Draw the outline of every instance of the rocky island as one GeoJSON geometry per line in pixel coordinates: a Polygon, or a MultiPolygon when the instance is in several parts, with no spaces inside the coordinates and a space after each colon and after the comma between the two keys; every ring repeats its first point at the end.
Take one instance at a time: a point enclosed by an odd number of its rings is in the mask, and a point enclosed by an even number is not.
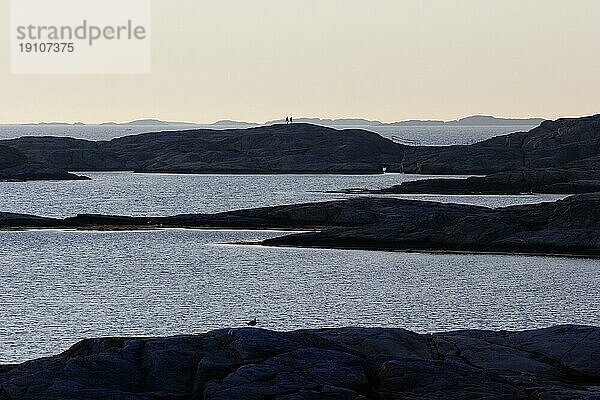
{"type": "Polygon", "coordinates": [[[281,174],[285,173],[346,174],[382,174],[386,164],[401,162],[402,146],[369,131],[351,129],[342,131],[309,124],[282,124],[256,128],[219,130],[199,129],[147,133],[128,136],[107,141],[93,141],[56,137],[29,137],[0,141],[0,145],[12,146],[32,160],[69,171],[131,171],[153,173],[162,173],[281,174]]]}
{"type": "Polygon", "coordinates": [[[0,400],[83,399],[108,400],[230,400],[234,399],[279,400],[324,399],[337,400],[448,399],[600,399],[600,328],[580,326],[558,326],[551,328],[518,332],[470,330],[432,334],[417,334],[401,329],[369,328],[347,328],[275,332],[259,329],[223,329],[203,334],[165,338],[109,338],[84,340],[62,354],[17,365],[0,366],[0,400]]]}
{"type": "Polygon", "coordinates": [[[331,191],[331,193],[358,194],[426,194],[457,195],[514,195],[534,193],[555,194],[576,194],[596,192],[600,192],[600,170],[577,170],[549,168],[545,169],[526,169],[496,173],[485,176],[474,176],[466,178],[438,178],[409,181],[383,189],[373,189],[353,188],[331,191]]]}
{"type": "Polygon", "coordinates": [[[194,214],[165,217],[138,217],[95,215],[83,215],[62,219],[44,218],[26,215],[0,213],[0,229],[48,228],[117,230],[125,229],[187,228],[274,229],[310,231],[305,233],[291,234],[264,241],[262,245],[308,247],[385,250],[430,251],[487,252],[570,255],[600,257],[600,192],[574,196],[555,202],[492,209],[478,206],[383,198],[359,198],[348,200],[269,207],[212,214],[194,214]]]}
{"type": "Polygon", "coordinates": [[[582,118],[568,118],[545,122],[528,132],[519,132],[490,139],[483,142],[467,146],[429,147],[403,147],[403,161],[398,165],[387,166],[388,171],[424,174],[487,174],[483,177],[472,177],[465,179],[436,179],[408,182],[382,190],[349,189],[340,191],[347,193],[400,194],[497,194],[546,193],[569,194],[595,192],[600,190],[600,114],[582,118]]]}

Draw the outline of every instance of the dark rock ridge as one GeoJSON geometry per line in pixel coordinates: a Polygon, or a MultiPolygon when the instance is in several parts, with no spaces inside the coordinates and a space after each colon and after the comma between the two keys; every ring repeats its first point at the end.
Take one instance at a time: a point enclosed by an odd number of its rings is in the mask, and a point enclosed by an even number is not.
{"type": "Polygon", "coordinates": [[[0,212],[0,228],[15,228],[15,229],[24,227],[31,228],[50,228],[55,227],[60,225],[59,220],[53,218],[39,217],[30,215],[13,213],[0,212]]]}
{"type": "Polygon", "coordinates": [[[361,189],[345,189],[334,192],[352,194],[432,194],[455,195],[515,195],[527,193],[576,194],[596,192],[600,192],[600,171],[594,170],[572,170],[547,168],[549,169],[529,169],[501,172],[481,177],[471,177],[463,179],[455,179],[443,178],[404,182],[399,185],[377,190],[361,189]]]}
{"type": "Polygon", "coordinates": [[[109,338],[84,340],[62,354],[17,365],[0,367],[0,400],[62,399],[129,400],[227,400],[238,399],[257,400],[328,399],[332,400],[455,399],[600,399],[600,328],[580,326],[558,326],[552,328],[515,332],[497,332],[476,330],[420,335],[401,329],[369,328],[347,328],[275,332],[252,328],[219,330],[199,335],[164,338],[109,338]]]}
{"type": "Polygon", "coordinates": [[[389,166],[388,170],[402,171],[407,173],[438,174],[490,174],[499,172],[526,169],[543,169],[547,168],[577,170],[600,170],[600,113],[594,116],[579,118],[566,118],[553,121],[545,121],[538,127],[528,132],[520,132],[496,137],[476,144],[464,146],[430,147],[404,147],[404,160],[400,165],[389,166]]]}
{"type": "Polygon", "coordinates": [[[381,174],[386,165],[399,162],[402,158],[402,146],[371,132],[360,130],[339,130],[306,124],[294,124],[242,129],[218,130],[192,130],[141,134],[105,141],[97,142],[67,138],[49,137],[26,137],[0,142],[18,149],[31,159],[59,168],[75,171],[131,170],[142,172],[262,174],[300,173],[381,174]]]}
{"type": "Polygon", "coordinates": [[[41,180],[84,180],[88,178],[69,173],[62,168],[52,167],[45,163],[37,161],[31,161],[27,156],[17,149],[8,146],[0,145],[0,181],[18,181],[41,180]]]}
{"type": "Polygon", "coordinates": [[[557,202],[492,209],[470,205],[444,204],[394,199],[359,199],[338,203],[333,203],[323,211],[332,216],[331,226],[321,231],[284,236],[264,241],[265,245],[329,248],[347,248],[385,250],[429,250],[471,252],[487,252],[600,256],[600,250],[600,193],[575,196],[557,202]],[[337,215],[342,215],[351,220],[357,215],[357,222],[341,227],[336,223],[337,215]]]}
{"type": "Polygon", "coordinates": [[[358,198],[349,200],[270,207],[213,214],[195,214],[166,217],[133,217],[90,215],[80,215],[62,220],[10,215],[6,218],[0,213],[0,228],[25,228],[29,227],[107,229],[171,227],[188,228],[276,229],[307,230],[312,232],[288,235],[264,241],[264,245],[334,248],[357,248],[361,249],[481,252],[490,252],[600,256],[600,193],[577,195],[557,202],[493,209],[477,206],[404,200],[389,198],[358,198]]]}
{"type": "Polygon", "coordinates": [[[516,194],[533,192],[540,193],[565,193],[570,194],[596,192],[600,190],[600,114],[589,117],[560,119],[556,121],[545,121],[538,127],[528,132],[519,132],[494,138],[468,146],[426,147],[405,147],[401,164],[388,165],[386,171],[425,174],[489,174],[483,177],[473,177],[466,179],[434,179],[415,182],[407,182],[382,190],[350,189],[339,190],[346,193],[445,194],[516,194]]]}

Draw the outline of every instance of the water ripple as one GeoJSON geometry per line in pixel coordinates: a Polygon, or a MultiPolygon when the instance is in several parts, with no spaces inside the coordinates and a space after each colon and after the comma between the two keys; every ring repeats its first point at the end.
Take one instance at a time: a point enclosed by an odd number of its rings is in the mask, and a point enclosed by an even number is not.
{"type": "Polygon", "coordinates": [[[352,325],[401,327],[421,332],[468,328],[505,329],[523,329],[563,323],[600,324],[599,264],[597,260],[493,255],[432,254],[219,246],[213,244],[243,240],[256,240],[281,234],[262,232],[164,230],[149,232],[79,232],[41,231],[0,233],[0,282],[4,283],[0,296],[0,363],[16,362],[60,352],[84,337],[140,335],[145,336],[203,332],[215,328],[243,325],[256,315],[261,327],[280,330],[352,325]]]}

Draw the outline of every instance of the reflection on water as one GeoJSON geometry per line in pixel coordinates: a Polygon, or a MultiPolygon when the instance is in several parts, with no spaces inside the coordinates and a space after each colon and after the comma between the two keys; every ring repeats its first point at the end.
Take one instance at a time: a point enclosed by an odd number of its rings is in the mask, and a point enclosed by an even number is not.
{"type": "Polygon", "coordinates": [[[355,325],[401,327],[423,332],[468,328],[505,329],[533,328],[561,323],[600,324],[600,279],[598,260],[490,255],[429,254],[332,250],[288,249],[219,245],[240,240],[256,240],[282,234],[271,232],[165,230],[144,232],[66,232],[56,231],[0,232],[0,280],[4,289],[0,292],[0,363],[14,362],[57,353],[84,337],[131,335],[167,335],[202,332],[215,328],[244,325],[247,320],[257,316],[261,327],[281,330],[355,325]]]}
{"type": "MultiPolygon", "coordinates": [[[[80,213],[101,213],[105,214],[163,216],[184,213],[208,213],[264,206],[344,199],[352,197],[347,195],[324,193],[328,191],[357,187],[375,189],[388,187],[405,181],[430,178],[432,176],[393,174],[358,176],[322,175],[201,175],[111,173],[83,173],[93,178],[92,181],[41,182],[0,182],[0,211],[60,217],[71,216],[80,213]]],[[[436,201],[475,204],[495,207],[555,200],[566,196],[548,195],[495,196],[451,196],[415,195],[397,197],[436,201]]]]}

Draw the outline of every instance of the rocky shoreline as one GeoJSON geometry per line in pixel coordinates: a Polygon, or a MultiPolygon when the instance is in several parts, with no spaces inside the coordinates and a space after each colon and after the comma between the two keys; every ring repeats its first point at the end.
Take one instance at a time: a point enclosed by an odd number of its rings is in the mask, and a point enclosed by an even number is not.
{"type": "Polygon", "coordinates": [[[357,198],[348,200],[269,207],[212,214],[193,214],[164,217],[139,217],[96,215],[80,215],[63,219],[46,218],[27,215],[0,213],[0,229],[51,228],[101,230],[180,228],[275,229],[309,231],[302,233],[285,235],[260,243],[267,246],[384,250],[474,252],[485,253],[549,254],[594,257],[600,257],[600,192],[574,196],[555,202],[492,209],[478,206],[383,198],[357,198]]]}
{"type": "Polygon", "coordinates": [[[388,171],[423,174],[460,175],[485,175],[508,171],[553,169],[576,170],[598,170],[600,166],[600,113],[592,116],[577,118],[563,118],[553,121],[545,121],[538,127],[526,132],[519,132],[500,136],[470,145],[441,146],[437,147],[409,146],[403,147],[403,160],[399,165],[388,165],[388,171]]]}
{"type": "Polygon", "coordinates": [[[359,188],[354,188],[331,191],[331,193],[354,194],[427,194],[450,195],[515,195],[535,193],[544,194],[576,194],[600,192],[600,186],[599,171],[594,170],[584,171],[546,169],[544,170],[526,170],[502,172],[482,177],[477,176],[459,179],[443,178],[429,179],[405,182],[388,188],[374,190],[359,188]]]}
{"type": "Polygon", "coordinates": [[[581,118],[568,118],[545,122],[528,132],[519,132],[494,138],[468,146],[426,147],[404,147],[403,152],[403,159],[400,164],[387,166],[387,172],[396,172],[426,174],[487,175],[482,177],[472,177],[465,179],[431,179],[405,183],[381,190],[351,189],[339,190],[344,193],[401,194],[482,195],[513,195],[527,193],[572,194],[598,192],[600,188],[600,115],[581,118]]]}
{"type": "Polygon", "coordinates": [[[431,334],[418,334],[402,329],[370,328],[343,328],[276,332],[253,328],[217,330],[203,334],[162,338],[105,338],[84,340],[62,354],[17,365],[0,366],[0,400],[62,399],[129,400],[181,400],[185,399],[228,400],[232,399],[267,400],[334,399],[338,400],[441,399],[600,399],[600,328],[567,325],[521,332],[470,330],[431,334]]]}

